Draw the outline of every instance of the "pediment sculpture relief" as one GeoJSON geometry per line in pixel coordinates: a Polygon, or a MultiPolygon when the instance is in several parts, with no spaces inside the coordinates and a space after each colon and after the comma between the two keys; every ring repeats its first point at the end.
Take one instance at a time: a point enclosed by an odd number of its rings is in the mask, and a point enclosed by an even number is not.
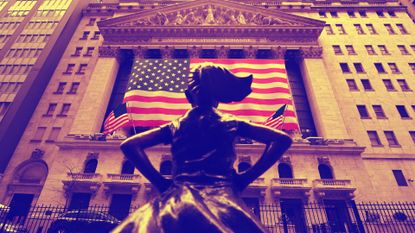
{"type": "Polygon", "coordinates": [[[192,26],[201,25],[199,26],[238,25],[265,26],[288,25],[294,25],[295,23],[280,19],[275,17],[254,12],[242,11],[240,10],[227,8],[222,6],[208,5],[202,7],[190,9],[186,9],[176,12],[158,12],[157,14],[129,22],[118,26],[183,26],[187,25],[192,26]]]}

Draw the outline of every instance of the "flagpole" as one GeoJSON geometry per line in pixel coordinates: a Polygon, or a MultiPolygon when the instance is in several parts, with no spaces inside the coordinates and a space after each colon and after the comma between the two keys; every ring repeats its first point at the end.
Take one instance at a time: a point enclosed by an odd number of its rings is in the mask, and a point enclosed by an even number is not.
{"type": "Polygon", "coordinates": [[[128,116],[129,114],[129,119],[132,123],[133,128],[134,132],[134,134],[137,134],[135,126],[134,121],[132,118],[132,116],[128,110],[128,101],[126,101],[126,107],[128,116]]]}
{"type": "Polygon", "coordinates": [[[288,105],[289,104],[286,104],[282,115],[283,115],[283,118],[281,126],[281,130],[283,130],[283,126],[285,121],[285,114],[284,116],[286,109],[287,111],[288,105]]]}

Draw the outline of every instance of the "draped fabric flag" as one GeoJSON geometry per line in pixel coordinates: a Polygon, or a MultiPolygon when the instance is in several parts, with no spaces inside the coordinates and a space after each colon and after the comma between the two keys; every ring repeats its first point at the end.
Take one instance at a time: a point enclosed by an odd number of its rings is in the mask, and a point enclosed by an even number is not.
{"type": "Polygon", "coordinates": [[[109,134],[120,128],[130,126],[131,121],[130,123],[129,115],[128,115],[126,103],[123,103],[111,112],[110,113],[106,119],[104,123],[104,134],[109,134]]]}
{"type": "Polygon", "coordinates": [[[284,122],[284,115],[287,105],[285,104],[282,106],[271,116],[263,123],[264,125],[272,128],[279,129],[283,126],[284,122]]]}
{"type": "Polygon", "coordinates": [[[176,119],[185,113],[192,107],[187,101],[184,92],[187,86],[188,77],[191,69],[203,63],[213,63],[225,66],[233,73],[238,76],[246,76],[253,73],[252,93],[242,101],[237,103],[223,104],[219,104],[218,110],[235,115],[243,119],[259,123],[265,122],[267,118],[275,113],[275,110],[286,104],[285,118],[283,129],[288,130],[298,130],[299,128],[297,119],[293,108],[292,97],[290,93],[284,60],[234,59],[138,59],[134,62],[131,75],[124,98],[124,102],[128,102],[128,110],[135,126],[142,126],[149,127],[158,126],[176,119]]]}

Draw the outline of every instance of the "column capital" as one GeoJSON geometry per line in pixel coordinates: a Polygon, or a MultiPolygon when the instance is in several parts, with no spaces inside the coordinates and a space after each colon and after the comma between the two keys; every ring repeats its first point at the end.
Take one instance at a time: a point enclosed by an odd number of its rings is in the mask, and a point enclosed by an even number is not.
{"type": "Polygon", "coordinates": [[[160,50],[162,57],[162,58],[166,59],[170,59],[173,58],[174,52],[174,47],[164,46],[166,47],[161,47],[160,50]]]}
{"type": "Polygon", "coordinates": [[[214,48],[216,49],[216,53],[218,58],[228,58],[228,53],[230,49],[229,47],[222,46],[220,47],[214,48]]]}
{"type": "Polygon", "coordinates": [[[113,57],[119,59],[120,55],[120,47],[102,46],[100,46],[99,49],[99,57],[113,57]]]}
{"type": "Polygon", "coordinates": [[[200,47],[192,46],[194,47],[189,47],[188,49],[189,57],[192,58],[199,58],[200,56],[200,54],[202,50],[202,48],[200,47]]]}
{"type": "Polygon", "coordinates": [[[257,50],[259,49],[252,46],[248,47],[243,49],[245,54],[246,59],[247,58],[254,59],[256,58],[257,50]]]}
{"type": "Polygon", "coordinates": [[[287,49],[279,46],[277,47],[272,47],[271,49],[272,53],[272,57],[276,59],[278,58],[279,59],[284,59],[286,51],[287,51],[287,49]]]}
{"type": "Polygon", "coordinates": [[[140,59],[144,59],[145,57],[146,51],[147,53],[147,48],[144,48],[140,46],[133,49],[133,51],[134,55],[137,60],[137,58],[140,59]]]}
{"type": "Polygon", "coordinates": [[[309,46],[311,47],[304,48],[300,48],[301,54],[303,58],[320,58],[322,57],[322,53],[323,51],[322,47],[318,46],[309,46]]]}

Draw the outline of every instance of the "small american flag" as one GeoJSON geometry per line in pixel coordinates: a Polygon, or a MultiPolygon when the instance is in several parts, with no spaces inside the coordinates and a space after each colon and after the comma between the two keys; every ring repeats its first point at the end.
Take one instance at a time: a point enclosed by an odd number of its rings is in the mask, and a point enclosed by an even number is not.
{"type": "Polygon", "coordinates": [[[266,120],[263,124],[269,127],[277,129],[280,129],[284,122],[284,113],[287,106],[285,103],[283,106],[278,109],[275,113],[266,120]]]}
{"type": "Polygon", "coordinates": [[[243,119],[258,123],[262,123],[280,107],[286,105],[284,129],[289,130],[299,130],[298,123],[293,107],[291,94],[289,89],[284,60],[246,59],[138,59],[134,62],[131,75],[124,98],[124,103],[128,103],[128,111],[132,120],[133,125],[138,126],[151,127],[158,126],[176,119],[187,112],[191,107],[186,98],[184,92],[187,87],[187,83],[190,71],[194,67],[204,63],[217,64],[225,67],[238,76],[244,77],[253,74],[252,93],[241,102],[225,104],[219,104],[218,110],[235,115],[243,119]]]}
{"type": "Polygon", "coordinates": [[[127,110],[126,103],[124,103],[119,106],[110,113],[104,123],[104,134],[109,134],[120,128],[130,126],[130,121],[129,116],[127,110]]]}

